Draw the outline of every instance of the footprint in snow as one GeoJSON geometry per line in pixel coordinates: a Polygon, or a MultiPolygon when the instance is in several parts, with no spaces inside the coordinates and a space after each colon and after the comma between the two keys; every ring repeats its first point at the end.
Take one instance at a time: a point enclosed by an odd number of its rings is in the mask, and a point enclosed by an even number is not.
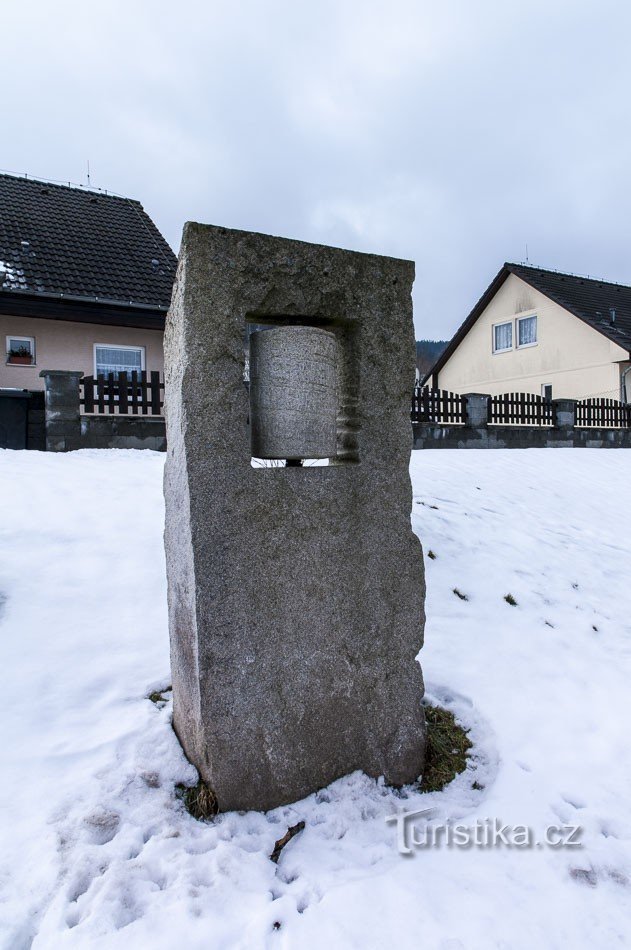
{"type": "Polygon", "coordinates": [[[98,809],[84,818],[83,823],[87,830],[92,843],[100,845],[104,845],[113,839],[117,833],[120,825],[120,816],[115,812],[104,809],[98,809]]]}

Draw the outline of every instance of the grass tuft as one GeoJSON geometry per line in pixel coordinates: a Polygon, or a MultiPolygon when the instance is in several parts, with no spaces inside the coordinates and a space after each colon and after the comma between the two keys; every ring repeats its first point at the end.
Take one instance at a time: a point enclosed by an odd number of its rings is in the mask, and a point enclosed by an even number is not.
{"type": "Polygon", "coordinates": [[[440,707],[425,705],[425,714],[427,729],[427,739],[424,769],[421,782],[421,791],[426,792],[440,791],[460,773],[466,769],[468,752],[472,747],[466,731],[457,723],[453,714],[449,711],[440,707]]]}
{"type": "Polygon", "coordinates": [[[437,556],[436,555],[433,551],[433,550],[430,549],[428,552],[428,557],[433,560],[435,560],[437,556]]]}
{"type": "Polygon", "coordinates": [[[215,794],[210,787],[200,780],[196,786],[185,786],[180,784],[176,786],[177,791],[182,799],[187,810],[191,816],[198,820],[207,821],[214,817],[218,812],[218,802],[215,794]]]}
{"type": "Polygon", "coordinates": [[[464,601],[468,601],[469,599],[467,595],[461,592],[458,588],[454,588],[453,593],[460,599],[464,601]]]}
{"type": "Polygon", "coordinates": [[[168,698],[165,694],[172,691],[172,687],[169,686],[160,691],[154,691],[149,694],[147,698],[153,703],[160,706],[165,704],[168,702],[168,698]]]}
{"type": "Polygon", "coordinates": [[[505,599],[506,603],[512,606],[518,606],[518,603],[511,593],[508,593],[508,594],[504,596],[504,601],[505,599]]]}

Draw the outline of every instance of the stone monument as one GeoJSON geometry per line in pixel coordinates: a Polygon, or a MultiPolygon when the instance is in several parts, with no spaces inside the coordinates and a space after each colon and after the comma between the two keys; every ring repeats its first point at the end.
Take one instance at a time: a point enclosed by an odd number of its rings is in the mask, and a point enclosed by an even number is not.
{"type": "Polygon", "coordinates": [[[173,299],[165,331],[167,452],[165,476],[167,566],[175,729],[186,753],[217,798],[220,809],[267,809],[296,800],[359,768],[396,786],[416,780],[422,772],[425,734],[422,673],[415,658],[422,644],[424,581],[421,547],[410,525],[412,494],[408,468],[412,441],[410,402],[415,366],[411,294],[415,266],[410,262],[189,222],[185,227],[173,299]]]}

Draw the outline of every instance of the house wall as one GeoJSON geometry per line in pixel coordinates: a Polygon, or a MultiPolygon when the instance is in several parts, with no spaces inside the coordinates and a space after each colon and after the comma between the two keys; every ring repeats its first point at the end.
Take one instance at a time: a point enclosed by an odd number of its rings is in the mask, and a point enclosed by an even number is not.
{"type": "Polygon", "coordinates": [[[0,388],[21,388],[35,391],[44,389],[44,380],[38,376],[41,369],[80,370],[88,376],[94,373],[94,344],[113,344],[145,347],[145,367],[148,372],[156,370],[163,374],[164,370],[162,331],[99,325],[58,320],[8,316],[0,315],[0,344],[4,349],[4,356],[0,361],[0,388]],[[36,365],[29,366],[11,365],[6,364],[6,335],[35,337],[36,365]]]}
{"type": "Polygon", "coordinates": [[[552,384],[552,398],[583,398],[594,396],[620,399],[620,373],[619,362],[628,358],[627,352],[512,273],[485,309],[467,335],[439,373],[437,386],[457,393],[478,392],[494,395],[514,391],[541,394],[541,385],[552,384]],[[532,314],[537,315],[537,344],[521,349],[515,349],[517,327],[513,326],[513,350],[493,354],[492,324],[532,314]]]}

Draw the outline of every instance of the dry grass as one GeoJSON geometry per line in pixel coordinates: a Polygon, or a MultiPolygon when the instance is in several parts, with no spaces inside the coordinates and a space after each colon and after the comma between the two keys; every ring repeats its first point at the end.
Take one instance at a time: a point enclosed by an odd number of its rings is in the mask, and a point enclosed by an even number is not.
{"type": "Polygon", "coordinates": [[[218,802],[215,793],[202,780],[195,786],[188,786],[178,785],[177,788],[181,796],[187,810],[192,816],[198,820],[208,820],[214,817],[218,812],[218,802]]]}

